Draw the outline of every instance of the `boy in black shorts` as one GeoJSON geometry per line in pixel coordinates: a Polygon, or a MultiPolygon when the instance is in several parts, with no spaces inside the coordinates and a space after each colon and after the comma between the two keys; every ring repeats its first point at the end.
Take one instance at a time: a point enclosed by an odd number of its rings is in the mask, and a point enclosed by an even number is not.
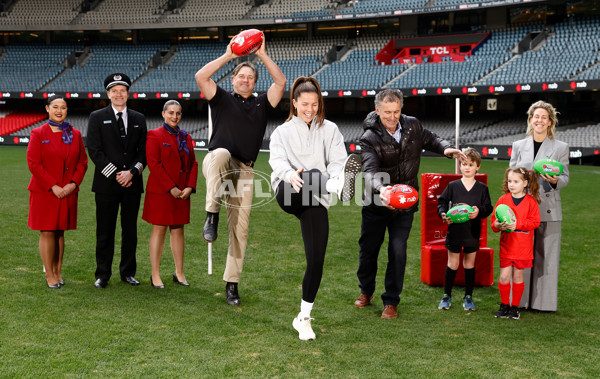
{"type": "Polygon", "coordinates": [[[481,162],[481,156],[475,149],[470,148],[464,151],[468,161],[460,163],[460,170],[463,176],[460,180],[450,182],[438,199],[438,214],[448,225],[445,246],[448,250],[448,264],[445,275],[444,295],[437,309],[449,310],[451,303],[451,294],[455,278],[459,266],[460,252],[464,252],[463,264],[465,275],[465,295],[463,299],[463,310],[468,311],[475,310],[472,295],[475,277],[475,268],[474,268],[476,253],[479,248],[479,242],[481,227],[481,219],[487,218],[491,213],[493,209],[490,198],[488,187],[475,179],[475,175],[480,168],[481,162]],[[454,223],[445,215],[451,207],[462,203],[470,205],[475,211],[469,213],[469,221],[458,224],[454,223]]]}

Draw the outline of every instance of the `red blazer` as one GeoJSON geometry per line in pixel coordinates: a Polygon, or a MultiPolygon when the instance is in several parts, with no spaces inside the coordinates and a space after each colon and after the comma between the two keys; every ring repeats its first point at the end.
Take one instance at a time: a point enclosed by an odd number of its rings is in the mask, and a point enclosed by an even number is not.
{"type": "Polygon", "coordinates": [[[183,154],[185,162],[181,162],[180,155],[178,151],[176,134],[170,134],[163,126],[148,132],[146,142],[146,152],[147,164],[150,171],[146,191],[151,192],[164,194],[169,192],[174,187],[178,187],[181,191],[187,187],[191,187],[195,193],[198,174],[198,164],[195,157],[194,147],[194,143],[188,134],[186,143],[189,150],[189,155],[183,154]]]}
{"type": "Polygon", "coordinates": [[[75,183],[77,187],[73,194],[78,190],[86,172],[88,159],[83,142],[80,131],[73,129],[73,141],[69,146],[61,141],[56,143],[55,134],[47,123],[39,127],[32,130],[27,152],[27,158],[29,169],[32,173],[32,177],[27,190],[34,192],[49,192],[54,185],[62,187],[71,182],[75,183]]]}

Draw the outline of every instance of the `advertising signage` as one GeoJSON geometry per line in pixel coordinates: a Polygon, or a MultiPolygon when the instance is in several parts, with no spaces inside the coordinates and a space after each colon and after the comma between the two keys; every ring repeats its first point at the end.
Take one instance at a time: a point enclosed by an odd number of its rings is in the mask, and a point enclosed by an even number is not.
{"type": "MultiPolygon", "coordinates": [[[[462,148],[471,147],[478,151],[484,159],[495,159],[506,160],[510,159],[512,146],[508,145],[501,145],[489,144],[485,145],[475,144],[469,144],[462,148]]],[[[600,147],[590,148],[576,147],[570,146],[569,159],[577,159],[600,156],[600,147]]],[[[0,145],[18,145],[27,146],[30,138],[21,136],[6,135],[0,137],[0,145]]],[[[357,141],[346,141],[345,146],[348,153],[356,153],[360,154],[361,148],[357,141]]],[[[199,139],[195,141],[195,150],[205,150],[208,146],[208,140],[204,139],[199,139]]],[[[268,141],[264,141],[260,151],[269,151],[268,141]]],[[[429,156],[439,156],[424,150],[422,155],[429,156]]]]}
{"type": "Polygon", "coordinates": [[[542,2],[546,0],[496,0],[494,1],[468,2],[448,5],[436,6],[434,2],[433,6],[408,9],[385,10],[360,13],[360,9],[353,10],[353,13],[340,13],[333,15],[329,13],[312,15],[300,15],[283,18],[276,18],[271,21],[276,24],[336,20],[345,20],[388,17],[408,15],[434,13],[454,11],[461,11],[478,9],[483,8],[509,6],[531,3],[542,2]]]}
{"type": "MultiPolygon", "coordinates": [[[[539,83],[529,83],[529,82],[481,86],[451,86],[429,87],[400,88],[406,96],[475,95],[493,95],[527,93],[535,93],[596,90],[600,90],[600,80],[583,80],[581,81],[551,81],[539,83]]],[[[43,99],[55,94],[59,94],[71,99],[107,99],[106,92],[15,92],[3,91],[0,87],[0,99],[43,99]]],[[[180,100],[191,99],[203,99],[204,95],[200,92],[136,92],[134,88],[130,91],[130,98],[139,100],[162,99],[176,99],[180,100]]],[[[322,92],[324,98],[351,98],[374,97],[381,88],[347,89],[326,90],[322,92]]]]}

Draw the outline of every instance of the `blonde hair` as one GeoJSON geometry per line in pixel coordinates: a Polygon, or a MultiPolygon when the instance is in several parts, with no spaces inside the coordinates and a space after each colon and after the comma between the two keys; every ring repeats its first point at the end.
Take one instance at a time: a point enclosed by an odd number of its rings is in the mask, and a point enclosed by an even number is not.
{"type": "Polygon", "coordinates": [[[527,123],[527,136],[533,136],[534,127],[531,123],[535,110],[539,108],[546,110],[548,113],[551,124],[548,128],[547,133],[549,139],[554,139],[555,129],[558,122],[557,114],[559,114],[554,107],[550,104],[546,102],[540,100],[532,104],[529,108],[527,112],[528,116],[527,123]]]}

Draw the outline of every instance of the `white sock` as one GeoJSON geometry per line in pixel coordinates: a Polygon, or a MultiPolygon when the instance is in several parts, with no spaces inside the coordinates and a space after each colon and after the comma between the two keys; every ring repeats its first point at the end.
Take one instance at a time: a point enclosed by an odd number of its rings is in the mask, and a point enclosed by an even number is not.
{"type": "Polygon", "coordinates": [[[301,302],[301,309],[299,314],[298,315],[298,319],[310,318],[310,316],[313,306],[314,303],[310,303],[303,300],[301,302]]]}
{"type": "Polygon", "coordinates": [[[326,183],[326,190],[330,193],[337,193],[339,178],[340,177],[336,177],[334,178],[328,179],[326,183]]]}

